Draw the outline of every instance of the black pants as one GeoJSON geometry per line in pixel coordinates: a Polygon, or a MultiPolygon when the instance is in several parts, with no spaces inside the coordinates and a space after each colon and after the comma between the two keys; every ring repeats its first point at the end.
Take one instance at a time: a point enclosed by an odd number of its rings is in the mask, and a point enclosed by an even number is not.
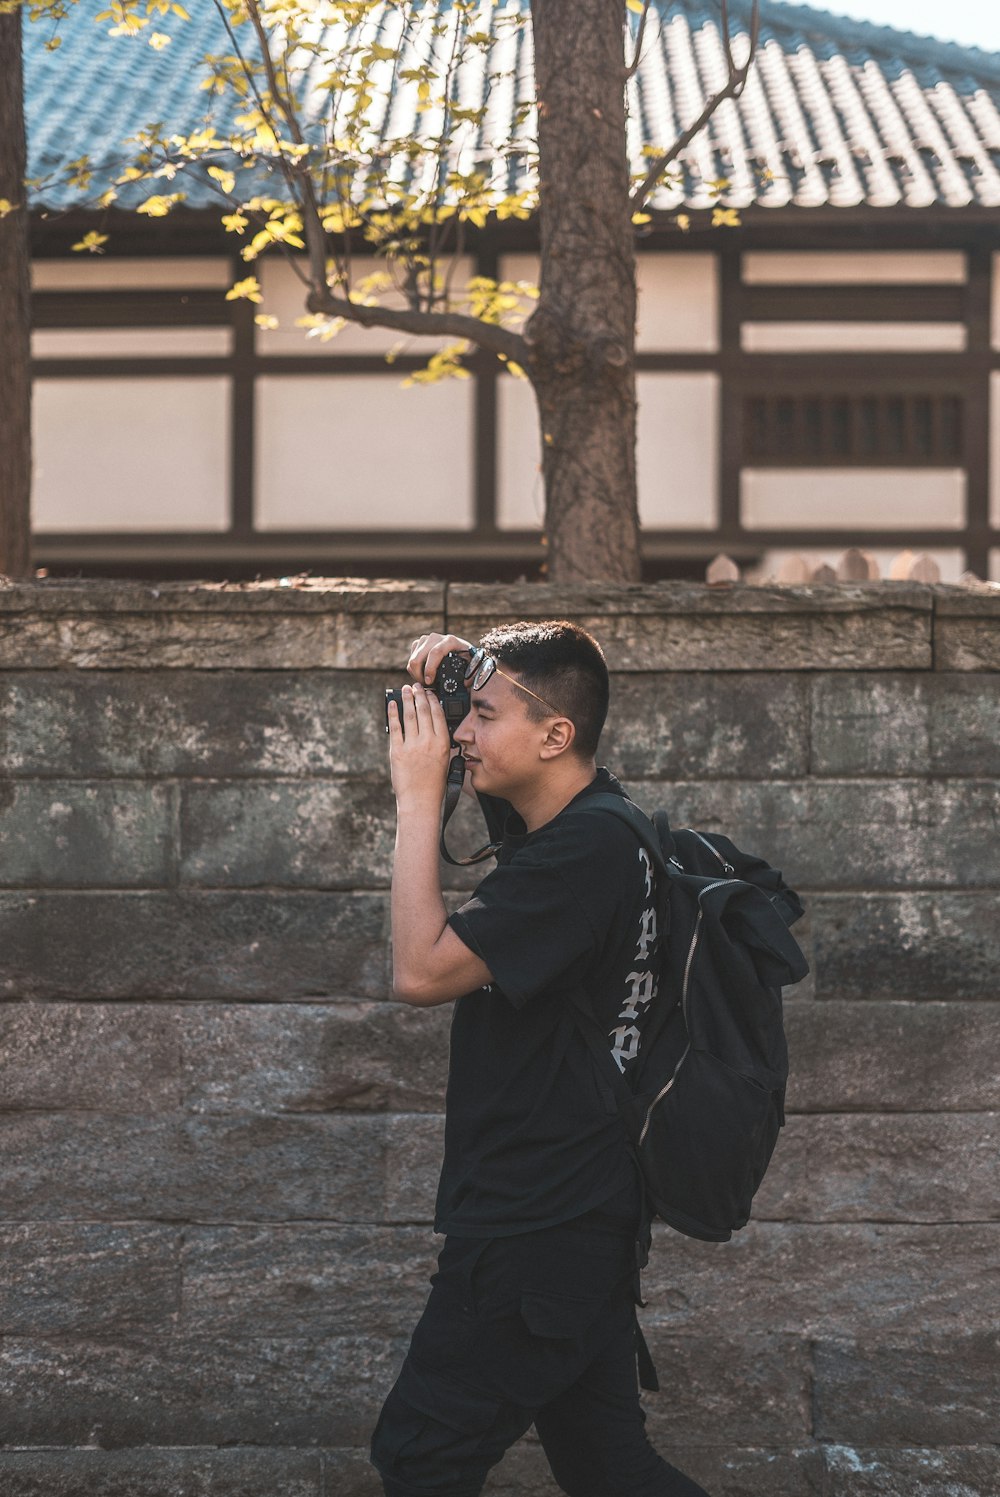
{"type": "Polygon", "coordinates": [[[570,1497],[707,1497],[702,1488],[664,1461],[647,1440],[638,1393],[635,1304],[635,1193],[631,1186],[602,1209],[559,1226],[512,1237],[486,1239],[446,1238],[429,1296],[399,1376],[384,1405],[372,1438],[371,1458],[382,1477],[386,1497],[478,1497],[490,1469],[533,1423],[558,1485],[570,1497]]]}

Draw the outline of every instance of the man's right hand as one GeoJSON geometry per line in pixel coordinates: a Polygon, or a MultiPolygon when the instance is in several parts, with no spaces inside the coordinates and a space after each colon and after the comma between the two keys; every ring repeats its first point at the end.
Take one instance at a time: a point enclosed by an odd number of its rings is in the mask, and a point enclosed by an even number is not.
{"type": "Polygon", "coordinates": [[[428,686],[433,683],[441,662],[448,653],[455,652],[463,652],[471,657],[472,647],[470,643],[452,634],[445,635],[433,633],[424,635],[413,641],[410,656],[406,668],[409,675],[416,681],[428,686]]]}

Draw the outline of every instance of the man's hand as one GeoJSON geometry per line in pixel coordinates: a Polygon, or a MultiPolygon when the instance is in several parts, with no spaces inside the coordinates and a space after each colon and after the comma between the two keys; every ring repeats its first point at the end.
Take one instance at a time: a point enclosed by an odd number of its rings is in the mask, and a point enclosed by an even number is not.
{"type": "Polygon", "coordinates": [[[454,635],[426,634],[413,641],[411,652],[406,668],[409,675],[416,681],[429,685],[434,681],[441,662],[448,653],[455,652],[463,652],[470,656],[472,652],[472,644],[454,635]]]}
{"type": "Polygon", "coordinates": [[[400,723],[396,701],[391,701],[388,710],[391,783],[400,810],[429,812],[437,816],[443,803],[448,767],[452,752],[444,710],[436,695],[419,685],[402,687],[403,719],[400,723]]]}

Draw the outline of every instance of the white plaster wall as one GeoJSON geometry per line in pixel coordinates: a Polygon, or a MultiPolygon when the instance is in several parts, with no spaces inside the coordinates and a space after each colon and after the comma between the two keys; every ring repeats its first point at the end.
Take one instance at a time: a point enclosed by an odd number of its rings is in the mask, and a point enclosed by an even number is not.
{"type": "Polygon", "coordinates": [[[746,284],[900,284],[907,283],[960,284],[966,280],[966,255],[957,251],[804,251],[794,252],[760,251],[742,255],[741,276],[746,284]]]}
{"type": "MultiPolygon", "coordinates": [[[[656,373],[638,375],[637,466],[640,522],[650,528],[709,528],[715,524],[718,504],[718,458],[719,379],[712,373],[656,373]]],[[[544,491],[540,468],[540,440],[534,396],[527,382],[506,376],[498,383],[498,525],[503,529],[540,528],[544,518],[544,491]]]]}
{"type": "Polygon", "coordinates": [[[994,349],[1000,349],[1000,253],[995,253],[992,257],[991,298],[991,344],[994,349]]]}
{"type": "Polygon", "coordinates": [[[113,357],[141,358],[160,357],[226,357],[232,350],[232,330],[227,327],[150,327],[146,328],[84,329],[43,329],[32,333],[32,356],[38,359],[87,358],[96,360],[113,357]]]}
{"type": "Polygon", "coordinates": [[[165,258],[147,257],[126,258],[80,253],[66,259],[34,261],[31,268],[32,287],[38,291],[135,289],[227,289],[232,279],[231,263],[225,258],[205,258],[195,257],[165,258]]]}
{"type": "Polygon", "coordinates": [[[473,522],[473,380],[451,380],[434,385],[402,388],[398,375],[342,376],[265,376],[258,380],[255,523],[259,529],[469,529],[473,522]]]}
{"type": "Polygon", "coordinates": [[[741,344],[744,351],[750,353],[862,352],[961,352],[967,345],[967,329],[961,323],[791,322],[770,322],[746,322],[741,325],[741,344]]]}
{"type": "Polygon", "coordinates": [[[38,379],[34,385],[33,418],[34,461],[33,526],[36,531],[219,531],[229,524],[229,381],[223,377],[38,379]]]}
{"type": "MultiPolygon", "coordinates": [[[[256,351],[263,355],[312,355],[383,354],[394,349],[402,353],[425,354],[452,340],[435,337],[417,337],[382,328],[363,328],[356,324],[347,324],[327,341],[294,324],[296,319],[308,315],[305,303],[306,289],[293,268],[283,257],[258,261],[257,273],[262,292],[262,302],[254,308],[256,313],[278,317],[279,327],[273,330],[256,328],[256,351]]],[[[352,262],[353,281],[355,285],[367,275],[385,269],[385,264],[374,257],[357,257],[352,262]]],[[[473,262],[465,257],[456,264],[452,283],[456,297],[474,272],[473,262]]],[[[405,299],[398,293],[379,294],[379,301],[390,308],[405,309],[405,299]]]]}
{"type": "MultiPolygon", "coordinates": [[[[636,342],[638,350],[648,352],[715,352],[719,346],[719,313],[718,258],[712,253],[680,252],[638,254],[637,259],[637,281],[638,299],[636,342]]],[[[539,272],[539,256],[526,254],[501,257],[500,279],[537,283],[539,272]]],[[[525,299],[524,310],[528,316],[535,303],[525,299]]]]}
{"type": "Polygon", "coordinates": [[[961,527],[965,521],[966,474],[962,469],[890,469],[886,468],[744,469],[741,474],[741,514],[747,528],[777,528],[816,529],[878,526],[903,532],[916,527],[961,527]]]}

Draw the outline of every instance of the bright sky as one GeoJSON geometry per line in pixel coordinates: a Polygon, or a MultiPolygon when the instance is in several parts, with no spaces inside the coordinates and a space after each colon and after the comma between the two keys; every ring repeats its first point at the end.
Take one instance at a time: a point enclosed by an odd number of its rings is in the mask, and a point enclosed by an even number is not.
{"type": "Polygon", "coordinates": [[[850,17],[980,48],[1000,52],[1000,0],[808,0],[814,7],[837,15],[850,17]]]}

